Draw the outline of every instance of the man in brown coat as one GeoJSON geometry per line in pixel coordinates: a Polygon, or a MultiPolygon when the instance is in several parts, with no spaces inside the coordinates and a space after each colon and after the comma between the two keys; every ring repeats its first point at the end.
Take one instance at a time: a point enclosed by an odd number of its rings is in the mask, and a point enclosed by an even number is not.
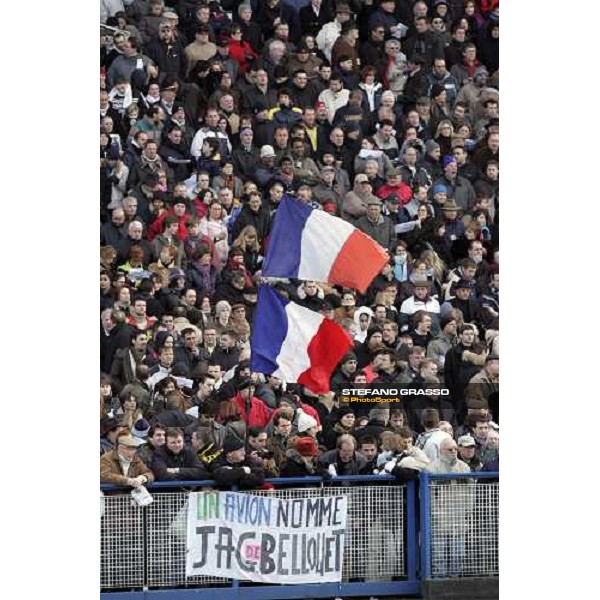
{"type": "Polygon", "coordinates": [[[136,488],[147,483],[154,481],[154,475],[150,469],[145,465],[137,455],[138,442],[130,435],[122,435],[117,438],[116,449],[105,454],[101,457],[100,464],[100,477],[101,483],[106,483],[124,486],[128,486],[136,488]]]}
{"type": "Polygon", "coordinates": [[[342,56],[349,56],[352,60],[353,71],[357,72],[359,67],[358,47],[357,44],[359,33],[357,24],[353,21],[349,21],[342,24],[340,37],[335,42],[332,48],[331,57],[331,64],[337,66],[342,56]]]}

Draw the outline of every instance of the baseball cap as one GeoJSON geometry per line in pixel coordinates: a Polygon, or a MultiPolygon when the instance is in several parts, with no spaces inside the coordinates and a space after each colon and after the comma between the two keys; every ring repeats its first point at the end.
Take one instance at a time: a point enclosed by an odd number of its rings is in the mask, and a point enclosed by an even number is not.
{"type": "Polygon", "coordinates": [[[458,439],[458,443],[457,441],[458,446],[467,447],[475,447],[476,445],[474,438],[471,435],[467,434],[462,436],[461,435],[458,439]]]}

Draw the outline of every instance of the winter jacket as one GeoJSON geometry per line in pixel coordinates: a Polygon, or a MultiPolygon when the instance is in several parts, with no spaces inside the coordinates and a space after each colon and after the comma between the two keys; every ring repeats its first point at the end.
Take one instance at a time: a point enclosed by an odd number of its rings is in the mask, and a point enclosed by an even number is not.
{"type": "Polygon", "coordinates": [[[176,455],[164,445],[159,448],[153,453],[152,460],[152,469],[156,477],[156,481],[198,481],[211,479],[211,476],[200,460],[195,450],[190,447],[185,447],[176,455]],[[178,468],[180,472],[174,473],[170,473],[166,470],[170,468],[178,468]]]}
{"type": "Polygon", "coordinates": [[[241,489],[254,489],[260,486],[264,483],[264,474],[263,470],[247,457],[241,463],[231,463],[227,458],[226,454],[222,454],[211,464],[212,476],[218,486],[229,487],[235,484],[241,489]],[[250,468],[250,473],[246,473],[244,467],[250,468]]]}
{"type": "Polygon", "coordinates": [[[171,44],[167,44],[160,40],[154,40],[147,45],[146,52],[148,56],[157,66],[162,76],[174,76],[182,79],[186,77],[187,61],[184,49],[180,41],[178,40],[171,44]]]}
{"type": "Polygon", "coordinates": [[[110,220],[101,226],[100,235],[100,246],[109,245],[116,249],[121,241],[127,236],[127,231],[125,225],[121,225],[120,227],[116,227],[110,220]]]}
{"type": "Polygon", "coordinates": [[[358,42],[353,46],[349,44],[345,36],[340,36],[333,44],[331,52],[331,63],[334,67],[338,66],[341,57],[346,56],[352,60],[352,69],[355,73],[358,68],[357,60],[358,58],[358,42]]]}
{"type": "Polygon", "coordinates": [[[450,390],[452,402],[460,418],[463,407],[464,395],[465,388],[470,380],[479,372],[485,361],[485,355],[479,355],[473,352],[471,347],[467,348],[460,343],[447,352],[445,360],[444,377],[446,385],[450,390]]]}
{"type": "Polygon", "coordinates": [[[185,429],[187,426],[198,423],[196,419],[179,409],[167,409],[156,415],[156,421],[167,427],[173,427],[185,429]]]}
{"type": "Polygon", "coordinates": [[[431,91],[431,87],[435,84],[443,86],[446,91],[446,95],[447,103],[452,107],[454,106],[460,87],[456,78],[447,71],[444,75],[440,77],[433,71],[428,74],[428,80],[430,85],[429,94],[431,91]]]}
{"type": "Polygon", "coordinates": [[[217,348],[212,355],[212,359],[215,363],[219,364],[224,372],[228,371],[239,363],[240,349],[234,346],[235,347],[227,349],[221,348],[217,348]]]}
{"type": "Polygon", "coordinates": [[[436,36],[430,31],[423,33],[417,33],[405,40],[402,45],[403,51],[408,57],[421,56],[424,60],[424,66],[425,70],[430,69],[435,58],[444,58],[444,49],[442,40],[436,36]]]}
{"type": "Polygon", "coordinates": [[[258,212],[253,212],[246,204],[242,209],[234,224],[232,235],[235,240],[246,226],[251,225],[256,229],[258,237],[259,243],[263,242],[264,238],[268,235],[271,223],[271,220],[269,211],[263,207],[259,208],[258,212]]]}
{"type": "Polygon", "coordinates": [[[324,453],[317,459],[318,470],[322,473],[327,473],[331,465],[333,465],[338,476],[345,475],[358,475],[363,473],[367,466],[367,460],[363,455],[358,452],[354,452],[353,457],[347,462],[340,461],[337,448],[324,453]]]}
{"type": "Polygon", "coordinates": [[[355,224],[358,229],[372,238],[384,248],[390,250],[397,238],[391,220],[387,217],[380,215],[377,222],[373,223],[366,215],[359,218],[355,224]]]}
{"type": "Polygon", "coordinates": [[[193,160],[184,143],[176,145],[167,138],[163,142],[158,149],[158,153],[168,168],[170,173],[169,179],[174,182],[178,182],[186,180],[191,174],[193,169],[193,160]]]}
{"type": "Polygon", "coordinates": [[[337,92],[327,89],[320,93],[318,98],[319,102],[324,102],[328,110],[328,119],[329,123],[332,123],[336,112],[339,108],[345,107],[348,102],[350,94],[349,90],[343,88],[337,92]]]}
{"type": "Polygon", "coordinates": [[[406,104],[414,104],[418,98],[427,95],[428,87],[429,85],[426,72],[421,68],[409,74],[402,94],[402,102],[406,104]]]}
{"type": "Polygon", "coordinates": [[[312,188],[313,192],[313,198],[322,205],[324,204],[326,200],[333,200],[336,206],[336,214],[339,216],[344,199],[340,191],[340,186],[334,182],[332,186],[328,186],[321,182],[316,185],[312,188]]]}
{"type": "Polygon", "coordinates": [[[289,24],[289,39],[294,45],[300,40],[301,34],[301,27],[297,11],[294,7],[281,0],[277,5],[270,7],[267,2],[259,2],[257,7],[256,14],[253,18],[263,31],[264,39],[267,40],[273,36],[275,27],[274,22],[277,18],[289,24]]]}
{"type": "Polygon", "coordinates": [[[498,23],[491,21],[487,25],[485,31],[481,34],[478,46],[480,53],[481,62],[487,67],[489,73],[493,73],[499,69],[499,38],[493,38],[491,34],[492,29],[498,26],[498,23]]]}
{"type": "Polygon", "coordinates": [[[426,170],[418,165],[413,168],[403,164],[400,168],[401,172],[402,181],[411,188],[415,188],[417,186],[424,186],[431,187],[432,183],[431,178],[426,170]]]}
{"type": "Polygon", "coordinates": [[[255,397],[251,397],[250,411],[248,420],[246,416],[246,403],[239,392],[234,399],[239,407],[242,421],[247,422],[249,427],[266,427],[270,419],[270,412],[266,405],[262,401],[255,397]]]}
{"type": "Polygon", "coordinates": [[[120,77],[126,78],[128,82],[130,82],[132,73],[138,69],[138,60],[142,60],[142,68],[145,73],[147,73],[147,66],[154,66],[154,62],[147,56],[143,54],[136,54],[136,55],[128,57],[121,55],[114,60],[109,69],[106,76],[106,81],[107,89],[111,89],[114,87],[116,79],[120,77]]]}
{"type": "Polygon", "coordinates": [[[456,179],[452,182],[450,181],[444,176],[434,180],[434,187],[437,185],[444,185],[447,190],[447,198],[453,198],[458,206],[465,212],[472,210],[475,204],[475,193],[473,187],[470,182],[462,177],[457,175],[456,179]]]}
{"type": "MultiPolygon", "coordinates": [[[[148,229],[147,235],[148,241],[153,241],[155,237],[164,232],[165,225],[164,224],[167,217],[176,215],[172,209],[171,209],[162,213],[152,224],[148,229]]],[[[178,217],[179,225],[177,234],[180,240],[185,242],[187,235],[187,229],[186,224],[191,215],[186,211],[182,216],[178,217]]]]}
{"type": "Polygon", "coordinates": [[[210,265],[207,267],[201,267],[197,262],[188,263],[187,273],[190,285],[195,289],[199,295],[206,293],[212,298],[215,293],[217,277],[217,271],[214,265],[210,265]],[[206,274],[204,273],[204,269],[206,270],[206,274]]]}
{"type": "Polygon", "coordinates": [[[100,481],[103,483],[127,486],[127,480],[130,478],[135,478],[141,475],[146,476],[150,484],[154,479],[154,474],[142,461],[138,456],[134,456],[127,473],[124,473],[117,450],[111,450],[103,455],[100,460],[100,481]]]}
{"type": "Polygon", "coordinates": [[[295,449],[288,449],[285,454],[285,458],[281,464],[280,471],[280,477],[306,477],[318,475],[315,463],[308,457],[301,456],[295,449]]]}
{"type": "Polygon", "coordinates": [[[319,49],[325,56],[330,63],[331,61],[331,51],[335,42],[341,34],[341,24],[335,18],[333,20],[325,24],[319,32],[316,38],[316,42],[319,49]]]}
{"type": "Polygon", "coordinates": [[[378,42],[370,39],[365,42],[360,44],[359,55],[361,61],[361,65],[369,65],[375,67],[378,73],[378,78],[382,80],[386,71],[388,62],[385,52],[384,42],[378,42]]]}
{"type": "Polygon", "coordinates": [[[246,149],[241,146],[234,149],[232,155],[234,170],[241,178],[243,182],[254,179],[254,175],[257,167],[260,155],[259,149],[253,146],[248,149],[246,149]]]}
{"type": "Polygon", "coordinates": [[[390,474],[396,477],[396,479],[403,482],[417,478],[419,472],[425,469],[429,464],[429,460],[422,450],[415,446],[411,446],[405,451],[397,453],[390,452],[382,453],[377,457],[375,474],[390,474]]]}
{"type": "Polygon", "coordinates": [[[466,396],[470,398],[477,397],[483,399],[487,402],[491,395],[495,393],[499,393],[499,382],[497,379],[493,379],[484,368],[478,373],[472,377],[468,384],[467,389],[466,396]]]}
{"type": "Polygon", "coordinates": [[[440,372],[443,373],[446,355],[456,342],[456,339],[450,339],[442,332],[439,337],[434,340],[428,345],[426,354],[427,358],[434,358],[438,363],[440,372]]]}
{"type": "Polygon", "coordinates": [[[145,14],[139,21],[139,30],[143,44],[146,45],[152,41],[158,39],[159,35],[159,24],[165,20],[162,15],[157,16],[149,14],[145,14]]]}
{"type": "Polygon", "coordinates": [[[401,324],[408,324],[411,316],[420,310],[424,310],[430,314],[434,319],[439,319],[440,309],[439,302],[434,298],[426,297],[424,301],[419,299],[416,296],[412,295],[401,304],[399,319],[401,324]]]}
{"type": "Polygon", "coordinates": [[[254,51],[258,51],[261,47],[263,38],[262,29],[258,24],[253,22],[247,23],[244,21],[240,21],[239,24],[242,30],[243,36],[243,40],[247,42],[251,47],[254,51]]]}
{"type": "Polygon", "coordinates": [[[231,153],[232,147],[229,138],[226,134],[219,130],[211,128],[205,126],[199,129],[194,136],[190,150],[190,154],[195,158],[199,158],[201,155],[201,149],[206,138],[215,138],[218,140],[219,144],[218,150],[221,156],[227,157],[231,153]]]}
{"type": "Polygon", "coordinates": [[[250,62],[254,59],[258,58],[258,55],[248,42],[244,41],[245,40],[238,41],[231,39],[229,42],[229,56],[238,63],[241,74],[245,73],[248,69],[250,62]]]}
{"type": "Polygon", "coordinates": [[[455,296],[442,305],[440,313],[442,318],[449,314],[451,309],[453,308],[461,310],[464,322],[480,325],[480,306],[476,299],[471,297],[466,300],[461,300],[455,296]]]}
{"type": "Polygon", "coordinates": [[[306,35],[317,36],[322,28],[336,17],[333,8],[333,4],[330,2],[322,2],[319,9],[318,14],[316,14],[310,2],[306,5],[301,7],[298,12],[302,35],[306,35]]]}
{"type": "Polygon", "coordinates": [[[306,157],[302,159],[293,159],[294,178],[298,181],[299,184],[313,186],[317,185],[321,179],[319,170],[316,164],[311,158],[306,157]]]}
{"type": "Polygon", "coordinates": [[[269,88],[264,92],[254,84],[242,97],[242,103],[244,111],[253,114],[264,110],[268,110],[277,103],[277,97],[275,89],[269,88]]]}

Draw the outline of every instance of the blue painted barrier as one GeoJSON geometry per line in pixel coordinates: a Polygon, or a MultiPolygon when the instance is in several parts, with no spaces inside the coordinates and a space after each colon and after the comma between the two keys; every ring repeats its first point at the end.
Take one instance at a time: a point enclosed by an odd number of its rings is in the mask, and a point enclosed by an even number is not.
{"type": "MultiPolygon", "coordinates": [[[[422,580],[432,579],[431,517],[431,487],[434,480],[465,479],[498,480],[499,473],[433,474],[421,473],[419,480],[407,482],[404,486],[404,529],[405,575],[398,580],[384,581],[345,581],[338,583],[287,585],[263,585],[245,581],[227,580],[222,584],[208,583],[194,587],[189,586],[166,589],[154,589],[147,585],[120,590],[101,592],[101,600],[228,600],[271,600],[368,596],[380,597],[389,596],[419,596],[422,580]]],[[[393,476],[387,475],[366,475],[362,476],[340,476],[325,480],[321,477],[278,478],[265,480],[279,488],[311,483],[316,490],[328,487],[347,486],[352,483],[374,486],[398,484],[393,476]]],[[[216,487],[216,483],[211,480],[199,481],[167,481],[150,483],[147,488],[156,493],[216,487]]],[[[119,491],[123,492],[123,487],[112,485],[101,485],[101,489],[110,494],[119,491]]],[[[147,581],[147,556],[144,560],[144,581],[147,581]]],[[[148,536],[144,530],[144,545],[148,536]]],[[[143,525],[147,527],[146,518],[143,525]]]]}

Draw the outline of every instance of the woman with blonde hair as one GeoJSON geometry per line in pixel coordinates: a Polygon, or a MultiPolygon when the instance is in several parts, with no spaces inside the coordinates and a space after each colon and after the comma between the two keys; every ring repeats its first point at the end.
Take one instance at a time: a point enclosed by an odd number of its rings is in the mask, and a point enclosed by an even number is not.
{"type": "Polygon", "coordinates": [[[229,302],[225,300],[221,300],[216,303],[215,308],[215,313],[214,324],[217,329],[221,329],[228,328],[232,326],[231,317],[232,312],[232,308],[229,302]]]}
{"type": "Polygon", "coordinates": [[[246,225],[240,232],[238,236],[233,243],[233,247],[241,250],[244,254],[244,264],[248,272],[253,275],[262,267],[263,257],[260,251],[260,246],[257,231],[255,227],[251,225],[246,225]]]}
{"type": "Polygon", "coordinates": [[[397,96],[402,93],[408,80],[407,57],[401,50],[401,41],[393,37],[385,42],[384,47],[387,63],[384,75],[384,82],[391,92],[397,96]]]}
{"type": "Polygon", "coordinates": [[[398,314],[398,310],[395,305],[395,301],[397,296],[397,289],[394,285],[390,285],[385,289],[377,292],[375,298],[374,305],[381,305],[385,306],[387,311],[392,311],[397,320],[398,314]]]}
{"type": "Polygon", "coordinates": [[[452,142],[454,134],[454,127],[450,119],[444,118],[438,123],[434,137],[434,141],[440,145],[441,152],[442,156],[452,155],[452,142]]]}
{"type": "Polygon", "coordinates": [[[420,256],[421,260],[425,261],[427,265],[427,269],[432,269],[433,280],[439,282],[445,281],[446,276],[448,269],[443,261],[435,251],[429,249],[423,251],[420,256]]]}
{"type": "Polygon", "coordinates": [[[215,266],[219,269],[223,268],[227,261],[229,251],[228,232],[226,222],[227,213],[220,203],[215,200],[210,203],[208,212],[199,224],[200,233],[208,237],[214,244],[214,250],[215,266]]]}

